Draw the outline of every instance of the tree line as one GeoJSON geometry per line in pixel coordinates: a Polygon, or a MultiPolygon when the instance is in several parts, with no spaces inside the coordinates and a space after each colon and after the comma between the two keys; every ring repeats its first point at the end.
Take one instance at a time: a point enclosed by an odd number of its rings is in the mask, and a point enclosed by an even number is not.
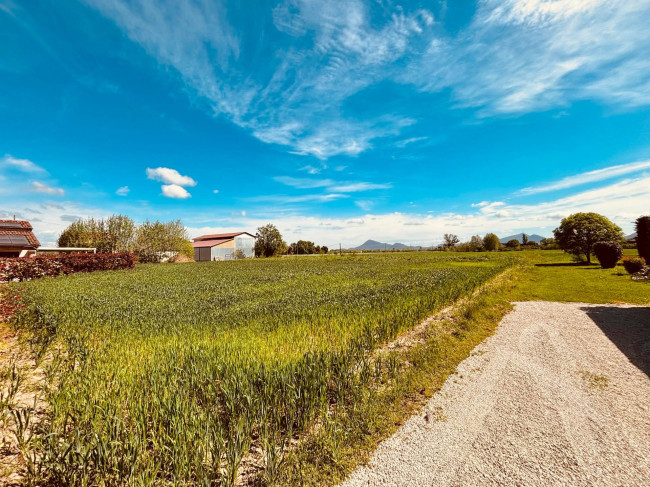
{"type": "Polygon", "coordinates": [[[58,247],[84,247],[95,248],[99,253],[134,252],[140,262],[157,262],[176,259],[180,256],[193,259],[193,249],[186,229],[180,220],[166,222],[154,221],[146,221],[138,225],[129,217],[124,215],[113,215],[107,218],[101,219],[90,218],[77,220],[69,225],[61,234],[58,239],[58,247]]]}

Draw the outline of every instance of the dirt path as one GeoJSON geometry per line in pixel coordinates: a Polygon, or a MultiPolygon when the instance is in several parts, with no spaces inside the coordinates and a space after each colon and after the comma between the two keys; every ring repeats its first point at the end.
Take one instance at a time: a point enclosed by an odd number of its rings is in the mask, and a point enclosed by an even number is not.
{"type": "Polygon", "coordinates": [[[629,486],[650,485],[650,313],[649,307],[570,304],[543,302],[521,302],[501,323],[495,335],[476,348],[427,405],[421,414],[412,418],[378,448],[369,465],[356,470],[342,486],[593,486],[629,486]]]}

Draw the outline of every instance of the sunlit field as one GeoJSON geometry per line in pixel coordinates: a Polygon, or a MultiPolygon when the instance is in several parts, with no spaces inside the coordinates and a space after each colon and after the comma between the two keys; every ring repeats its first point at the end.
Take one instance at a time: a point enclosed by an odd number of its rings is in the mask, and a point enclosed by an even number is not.
{"type": "Polygon", "coordinates": [[[21,295],[26,309],[13,318],[15,326],[26,331],[32,347],[46,365],[46,414],[32,443],[32,478],[64,485],[233,485],[237,480],[243,460],[254,448],[263,467],[257,476],[265,483],[274,483],[290,443],[317,424],[324,428],[340,408],[352,408],[363,400],[371,383],[391,371],[391,364],[367,360],[370,352],[443,306],[469,294],[512,264],[513,257],[506,255],[423,253],[259,260],[165,265],[139,265],[135,270],[81,274],[12,285],[21,295]]]}

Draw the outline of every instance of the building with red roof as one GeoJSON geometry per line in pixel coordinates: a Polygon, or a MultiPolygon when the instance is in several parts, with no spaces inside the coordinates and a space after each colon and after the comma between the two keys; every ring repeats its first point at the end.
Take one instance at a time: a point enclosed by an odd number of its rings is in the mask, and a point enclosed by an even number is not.
{"type": "Polygon", "coordinates": [[[23,220],[17,220],[0,220],[0,257],[24,257],[35,253],[40,245],[40,243],[34,234],[33,229],[29,221],[23,220]]]}
{"type": "Polygon", "coordinates": [[[194,257],[194,261],[213,261],[232,260],[236,258],[243,258],[254,257],[255,235],[245,232],[221,233],[220,234],[204,235],[193,239],[194,257]]]}

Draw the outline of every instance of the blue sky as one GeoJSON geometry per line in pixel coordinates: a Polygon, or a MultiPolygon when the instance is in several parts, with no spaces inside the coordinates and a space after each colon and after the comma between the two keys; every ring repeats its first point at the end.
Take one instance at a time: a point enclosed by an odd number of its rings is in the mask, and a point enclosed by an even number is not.
{"type": "Polygon", "coordinates": [[[550,235],[562,217],[576,211],[598,211],[631,232],[634,218],[650,212],[650,9],[650,1],[586,0],[509,0],[402,2],[378,0],[248,2],[157,0],[88,0],[63,2],[0,0],[0,218],[15,215],[32,220],[42,243],[53,243],[61,230],[75,218],[125,213],[137,220],[181,218],[192,235],[232,230],[252,230],[271,221],[291,240],[303,238],[330,245],[357,245],[367,239],[427,245],[438,242],[446,232],[464,237],[493,231],[502,236],[522,232],[550,235]]]}

